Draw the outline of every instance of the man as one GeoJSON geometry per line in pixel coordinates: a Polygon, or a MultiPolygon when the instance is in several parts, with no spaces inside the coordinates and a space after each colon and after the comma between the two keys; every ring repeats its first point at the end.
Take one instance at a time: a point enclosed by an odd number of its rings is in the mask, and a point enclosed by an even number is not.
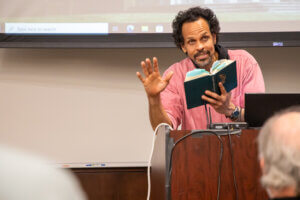
{"type": "Polygon", "coordinates": [[[149,111],[151,124],[153,129],[159,124],[164,122],[170,124],[176,130],[181,123],[183,129],[189,130],[196,129],[206,129],[208,123],[206,117],[206,113],[205,106],[202,106],[187,110],[184,86],[184,80],[187,72],[199,67],[209,71],[214,61],[221,59],[227,59],[236,60],[237,68],[237,88],[233,89],[230,93],[227,93],[221,82],[219,84],[221,95],[215,93],[207,90],[201,98],[209,103],[208,107],[211,112],[212,122],[244,121],[244,94],[252,92],[265,92],[263,77],[261,71],[256,61],[250,54],[243,50],[227,50],[218,44],[218,36],[220,29],[218,20],[214,14],[210,9],[198,7],[194,7],[187,10],[179,12],[173,22],[173,37],[177,46],[187,55],[187,58],[175,64],[168,68],[162,77],[160,76],[157,58],[153,58],[152,64],[149,58],[141,62],[142,67],[145,78],[137,71],[137,75],[143,84],[146,91],[149,103],[149,111]]]}
{"type": "Polygon", "coordinates": [[[300,199],[300,126],[300,106],[287,109],[276,114],[265,123],[260,132],[258,139],[260,163],[262,170],[262,176],[261,180],[262,184],[266,189],[271,199],[300,199]]]}
{"type": "Polygon", "coordinates": [[[3,200],[76,200],[87,200],[86,196],[81,187],[78,181],[71,172],[59,168],[51,167],[49,161],[26,152],[18,150],[14,148],[0,144],[0,199],[3,200]]]}

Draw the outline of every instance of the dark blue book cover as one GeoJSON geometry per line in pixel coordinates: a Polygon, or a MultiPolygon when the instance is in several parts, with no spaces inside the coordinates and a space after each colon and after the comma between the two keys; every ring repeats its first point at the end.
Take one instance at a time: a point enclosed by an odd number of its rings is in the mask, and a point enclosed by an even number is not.
{"type": "Polygon", "coordinates": [[[220,89],[218,85],[219,82],[222,82],[227,92],[229,92],[233,89],[237,87],[236,61],[232,61],[226,66],[222,69],[214,74],[211,74],[190,80],[184,82],[185,93],[186,97],[187,107],[189,109],[203,105],[208,102],[201,99],[201,96],[205,94],[203,93],[207,90],[209,90],[216,93],[220,95],[221,94],[220,89]]]}

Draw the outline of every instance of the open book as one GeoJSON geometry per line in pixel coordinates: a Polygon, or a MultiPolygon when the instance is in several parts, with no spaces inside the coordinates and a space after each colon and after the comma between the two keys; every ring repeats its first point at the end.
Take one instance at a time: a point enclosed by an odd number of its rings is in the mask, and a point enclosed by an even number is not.
{"type": "Polygon", "coordinates": [[[204,69],[196,69],[187,73],[184,84],[186,99],[188,109],[203,105],[207,102],[203,100],[202,101],[201,97],[207,89],[220,95],[221,93],[218,83],[222,82],[227,92],[229,92],[237,86],[236,61],[224,59],[218,60],[214,62],[209,72],[204,69]]]}

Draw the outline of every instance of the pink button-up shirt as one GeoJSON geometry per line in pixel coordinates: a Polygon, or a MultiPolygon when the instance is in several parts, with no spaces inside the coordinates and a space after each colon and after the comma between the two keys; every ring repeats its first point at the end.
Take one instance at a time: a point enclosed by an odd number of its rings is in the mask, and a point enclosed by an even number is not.
{"type": "MultiPolygon", "coordinates": [[[[170,71],[174,72],[169,84],[165,90],[161,94],[162,103],[172,123],[174,129],[177,129],[181,123],[183,130],[206,129],[207,127],[207,122],[205,110],[205,106],[195,107],[197,108],[187,109],[184,86],[185,77],[187,72],[196,69],[190,58],[186,58],[179,62],[172,65],[165,71],[164,76],[170,71]]],[[[249,53],[244,50],[228,50],[228,55],[231,60],[236,60],[237,68],[237,87],[231,91],[231,101],[237,106],[244,107],[244,93],[261,93],[265,92],[265,87],[262,73],[258,64],[254,58],[249,53]]],[[[207,108],[210,108],[212,123],[221,122],[230,122],[230,119],[226,118],[224,114],[217,113],[211,106],[207,104],[207,108]]]]}

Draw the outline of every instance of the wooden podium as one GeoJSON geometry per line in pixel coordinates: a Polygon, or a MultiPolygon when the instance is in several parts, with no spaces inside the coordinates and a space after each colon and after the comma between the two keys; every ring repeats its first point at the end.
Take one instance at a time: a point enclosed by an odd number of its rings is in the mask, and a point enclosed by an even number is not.
{"type": "MultiPolygon", "coordinates": [[[[169,170],[171,150],[175,142],[184,136],[190,133],[190,131],[171,131],[166,127],[161,127],[158,132],[153,152],[151,168],[151,200],[198,200],[202,199],[206,200],[217,199],[218,191],[218,182],[220,159],[220,150],[221,144],[217,136],[209,133],[200,133],[187,137],[175,146],[172,155],[172,166],[171,181],[169,181],[169,170]],[[168,188],[168,182],[172,184],[168,188]]],[[[238,134],[230,134],[232,152],[230,148],[229,134],[220,135],[223,145],[223,155],[221,165],[221,173],[220,190],[219,194],[220,200],[235,200],[237,195],[239,200],[252,200],[257,199],[261,200],[268,199],[266,192],[261,186],[259,182],[259,178],[261,174],[258,161],[256,139],[258,132],[257,130],[244,130],[238,134]],[[236,179],[236,186],[235,188],[233,171],[236,179]]]]}

